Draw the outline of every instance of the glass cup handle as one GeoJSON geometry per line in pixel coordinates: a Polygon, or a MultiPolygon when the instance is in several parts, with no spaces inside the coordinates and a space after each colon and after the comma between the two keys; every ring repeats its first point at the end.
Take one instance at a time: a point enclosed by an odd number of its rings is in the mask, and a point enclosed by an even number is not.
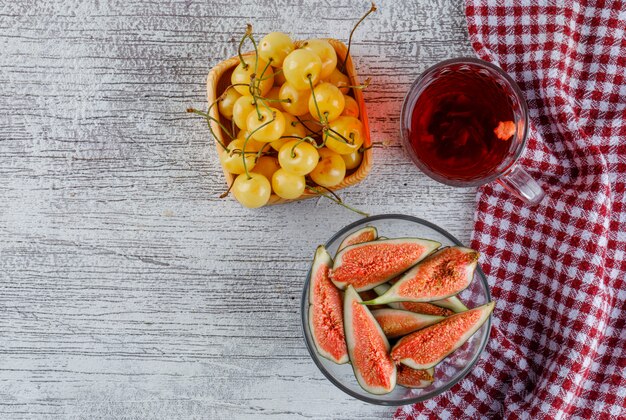
{"type": "Polygon", "coordinates": [[[527,204],[534,205],[538,204],[545,197],[545,193],[539,185],[525,170],[518,166],[515,166],[512,170],[498,178],[497,182],[510,192],[519,198],[527,204]]]}

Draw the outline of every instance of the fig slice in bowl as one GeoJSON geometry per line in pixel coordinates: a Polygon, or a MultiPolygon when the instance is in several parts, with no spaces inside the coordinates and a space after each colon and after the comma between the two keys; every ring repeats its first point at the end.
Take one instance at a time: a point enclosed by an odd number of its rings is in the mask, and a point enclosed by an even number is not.
{"type": "Polygon", "coordinates": [[[333,261],[324,246],[319,246],[316,251],[310,274],[309,304],[309,326],[315,347],[320,355],[338,364],[348,363],[348,357],[344,333],[342,300],[341,293],[329,279],[329,272],[333,261]]]}
{"type": "Polygon", "coordinates": [[[371,394],[385,394],[391,392],[396,384],[396,367],[389,354],[390,346],[387,338],[374,317],[366,306],[361,304],[361,300],[358,294],[352,286],[348,286],[344,298],[344,320],[345,332],[349,356],[357,381],[362,388],[371,394]]]}
{"type": "Polygon", "coordinates": [[[491,314],[495,305],[494,301],[475,308],[446,318],[441,322],[415,332],[400,339],[395,345],[391,352],[391,356],[394,362],[403,364],[415,369],[428,369],[436,365],[466,342],[485,322],[491,314]]]}
{"type": "Polygon", "coordinates": [[[397,238],[367,242],[348,246],[337,254],[331,275],[331,279],[338,288],[344,289],[351,284],[358,292],[371,289],[395,277],[415,265],[439,247],[440,243],[436,241],[418,238],[397,238]]]}
{"type": "Polygon", "coordinates": [[[431,368],[423,370],[419,370],[413,369],[405,365],[401,364],[397,366],[397,384],[407,388],[419,389],[429,387],[434,381],[434,368],[431,368]]]}
{"type": "MultiPolygon", "coordinates": [[[[454,314],[455,312],[447,308],[441,306],[437,306],[434,301],[430,303],[426,302],[390,302],[387,306],[395,309],[399,309],[414,312],[420,314],[442,316],[446,317],[454,314]]],[[[374,288],[373,290],[379,297],[389,290],[392,285],[385,283],[374,288]]],[[[372,309],[378,309],[386,306],[384,305],[374,305],[369,307],[372,309]]],[[[376,297],[374,297],[366,300],[372,300],[376,297]]],[[[361,297],[364,297],[363,293],[361,297]]],[[[367,296],[372,296],[368,294],[367,296]]]]}
{"type": "Polygon", "coordinates": [[[388,308],[373,310],[372,314],[388,338],[398,338],[418,330],[437,323],[445,319],[445,317],[439,316],[428,315],[397,309],[388,308]]]}
{"type": "Polygon", "coordinates": [[[477,265],[479,255],[477,251],[469,248],[455,246],[441,249],[430,256],[407,272],[384,294],[373,300],[364,302],[367,304],[384,304],[392,302],[429,302],[446,298],[455,295],[465,289],[471,282],[474,276],[474,271],[477,265]]]}
{"type": "Polygon", "coordinates": [[[378,238],[377,229],[371,226],[367,226],[363,228],[356,231],[349,235],[342,241],[337,250],[339,252],[348,246],[366,242],[374,241],[378,238]]]}

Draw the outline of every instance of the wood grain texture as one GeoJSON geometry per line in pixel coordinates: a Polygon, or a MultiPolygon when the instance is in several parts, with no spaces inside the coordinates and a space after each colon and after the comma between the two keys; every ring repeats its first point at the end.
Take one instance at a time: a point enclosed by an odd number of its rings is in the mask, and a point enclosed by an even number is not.
{"type": "MultiPolygon", "coordinates": [[[[219,200],[225,182],[204,124],[183,112],[189,106],[204,107],[206,70],[232,53],[246,22],[254,23],[257,34],[279,29],[299,38],[322,36],[346,39],[351,26],[369,4],[344,0],[318,2],[281,0],[132,2],[63,0],[48,2],[17,1],[0,4],[0,345],[0,418],[311,418],[366,419],[390,416],[394,409],[367,405],[338,392],[320,373],[307,355],[300,328],[299,301],[309,259],[316,245],[358,216],[321,199],[249,211],[229,199],[219,200]]],[[[365,94],[375,146],[373,170],[365,181],[341,194],[348,202],[370,213],[406,213],[430,219],[467,242],[471,228],[474,191],[443,187],[420,174],[406,158],[398,142],[398,119],[402,98],[414,78],[429,65],[446,58],[470,54],[461,3],[431,0],[406,2],[380,1],[379,10],[358,31],[352,53],[360,75],[374,81],[365,94]]]]}

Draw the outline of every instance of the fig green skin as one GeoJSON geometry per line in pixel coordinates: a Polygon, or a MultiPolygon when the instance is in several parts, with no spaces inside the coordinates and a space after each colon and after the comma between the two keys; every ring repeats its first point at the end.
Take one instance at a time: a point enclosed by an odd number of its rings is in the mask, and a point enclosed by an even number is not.
{"type": "MultiPolygon", "coordinates": [[[[361,300],[358,294],[352,286],[348,286],[344,295],[344,324],[346,341],[351,364],[358,383],[364,390],[370,393],[379,395],[388,393],[392,391],[396,384],[396,377],[397,373],[396,366],[391,359],[389,355],[390,345],[382,330],[369,310],[366,306],[360,304],[361,300]],[[378,361],[390,370],[390,375],[388,378],[389,387],[384,387],[369,383],[365,375],[372,372],[367,372],[367,366],[360,366],[360,360],[356,357],[357,349],[357,334],[361,335],[366,333],[373,337],[379,338],[383,345],[383,348],[376,348],[358,349],[382,353],[384,356],[378,361]],[[366,317],[373,328],[368,331],[355,331],[353,307],[353,303],[359,303],[359,309],[364,311],[366,317]],[[365,372],[361,371],[365,368],[365,372]]],[[[372,346],[374,346],[376,340],[371,340],[372,346]]]]}
{"type": "Polygon", "coordinates": [[[468,307],[456,296],[452,296],[441,300],[433,301],[431,303],[437,306],[444,308],[449,309],[456,313],[467,311],[468,307]]]}
{"type": "Polygon", "coordinates": [[[342,250],[348,246],[371,241],[378,239],[378,233],[376,227],[370,226],[365,227],[360,229],[345,237],[338,247],[337,252],[338,253],[342,250]],[[369,237],[367,240],[363,240],[359,237],[363,236],[361,235],[369,237]]]}
{"type": "Polygon", "coordinates": [[[338,364],[343,364],[349,362],[347,351],[345,344],[345,335],[339,336],[340,344],[344,349],[336,349],[339,356],[334,355],[328,348],[328,344],[336,341],[337,337],[327,336],[329,332],[324,330],[317,330],[315,323],[316,315],[322,315],[338,321],[341,325],[336,326],[344,334],[341,292],[327,279],[326,284],[316,284],[316,274],[321,268],[325,266],[329,268],[332,266],[332,260],[324,246],[319,246],[316,251],[310,274],[309,295],[309,315],[308,319],[310,332],[319,355],[338,364]],[[322,306],[323,301],[317,302],[316,289],[319,287],[325,287],[325,293],[337,302],[339,306],[327,308],[322,306]],[[317,311],[338,311],[338,313],[320,313],[317,311]]]}
{"type": "Polygon", "coordinates": [[[373,289],[378,296],[381,296],[385,294],[391,287],[391,285],[387,283],[384,283],[377,286],[373,289]]]}
{"type": "Polygon", "coordinates": [[[394,362],[403,364],[411,368],[421,370],[430,368],[435,366],[461,346],[479,329],[490,316],[495,306],[495,300],[486,304],[462,313],[456,314],[447,318],[442,322],[415,332],[400,339],[395,345],[391,352],[394,362]],[[461,334],[457,340],[453,343],[446,342],[447,335],[440,334],[437,330],[447,323],[453,323],[456,318],[466,316],[475,311],[480,312],[478,320],[468,329],[461,334]],[[417,340],[422,341],[426,337],[430,337],[430,345],[443,350],[435,356],[431,355],[432,360],[427,363],[421,363],[414,358],[421,355],[414,353],[412,355],[403,355],[403,346],[408,345],[413,341],[417,340]]]}
{"type": "Polygon", "coordinates": [[[437,250],[439,251],[433,253],[409,270],[385,292],[377,298],[363,303],[367,305],[374,305],[387,304],[395,302],[430,302],[437,301],[448,298],[457,294],[469,286],[474,276],[474,272],[477,266],[478,254],[475,250],[463,247],[448,247],[437,250]],[[431,293],[426,292],[421,296],[409,296],[401,294],[399,289],[403,288],[405,283],[409,283],[420,275],[420,271],[424,265],[428,263],[431,259],[444,252],[449,249],[457,249],[466,254],[476,253],[476,257],[474,261],[465,265],[464,281],[463,285],[460,289],[451,290],[446,294],[437,293],[434,289],[431,293]]]}
{"type": "MultiPolygon", "coordinates": [[[[390,280],[408,269],[414,266],[438,249],[441,243],[430,240],[418,238],[395,238],[393,239],[378,240],[357,244],[351,245],[345,248],[336,255],[333,269],[333,273],[337,271],[344,263],[343,258],[351,251],[360,247],[376,246],[383,243],[400,246],[404,244],[417,244],[425,248],[422,255],[415,259],[409,267],[402,267],[390,273],[385,277],[355,288],[357,292],[371,289],[390,280]]],[[[339,281],[331,275],[331,279],[335,285],[342,290],[346,288],[351,283],[348,281],[339,281]]]]}

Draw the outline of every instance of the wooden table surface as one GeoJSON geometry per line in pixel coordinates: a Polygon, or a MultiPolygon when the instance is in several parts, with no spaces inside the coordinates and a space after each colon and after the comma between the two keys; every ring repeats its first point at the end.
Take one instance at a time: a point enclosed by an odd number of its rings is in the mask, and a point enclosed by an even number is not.
{"type": "MultiPolygon", "coordinates": [[[[283,0],[207,1],[95,1],[64,0],[48,2],[18,0],[0,5],[0,418],[297,418],[359,419],[389,417],[394,409],[368,405],[344,395],[323,377],[308,356],[300,328],[300,294],[314,247],[359,216],[322,199],[250,211],[241,207],[232,199],[218,199],[226,187],[205,124],[183,112],[188,106],[205,107],[205,78],[210,67],[236,51],[236,44],[247,22],[253,23],[257,34],[279,29],[301,39],[320,36],[346,39],[353,24],[369,6],[368,2],[283,0]]],[[[373,171],[364,182],[341,193],[346,201],[370,213],[406,213],[432,220],[467,242],[471,232],[474,192],[439,185],[419,173],[402,152],[398,130],[401,101],[410,84],[425,67],[446,58],[472,54],[467,38],[462,4],[438,0],[407,2],[380,1],[379,10],[358,30],[352,52],[360,75],[372,78],[372,85],[365,93],[375,146],[373,171]]]]}

